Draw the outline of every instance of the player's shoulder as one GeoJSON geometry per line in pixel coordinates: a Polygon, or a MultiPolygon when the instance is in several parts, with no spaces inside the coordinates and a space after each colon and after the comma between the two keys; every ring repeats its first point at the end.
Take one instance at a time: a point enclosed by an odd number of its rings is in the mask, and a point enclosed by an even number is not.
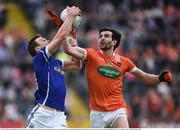
{"type": "Polygon", "coordinates": [[[87,54],[94,55],[98,54],[100,52],[92,48],[86,48],[87,54]]]}
{"type": "Polygon", "coordinates": [[[126,62],[131,61],[131,59],[125,56],[120,56],[120,58],[122,62],[126,62]]]}
{"type": "Polygon", "coordinates": [[[120,54],[120,58],[123,60],[128,60],[129,58],[125,56],[121,56],[120,54]]]}
{"type": "Polygon", "coordinates": [[[87,51],[93,52],[97,52],[98,51],[92,48],[86,48],[87,51]]]}

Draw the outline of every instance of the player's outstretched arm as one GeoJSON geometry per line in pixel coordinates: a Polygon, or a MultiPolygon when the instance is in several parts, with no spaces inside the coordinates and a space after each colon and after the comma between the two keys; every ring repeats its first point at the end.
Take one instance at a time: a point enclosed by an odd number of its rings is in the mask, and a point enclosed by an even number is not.
{"type": "MultiPolygon", "coordinates": [[[[77,59],[77,58],[72,56],[71,59],[72,60],[66,61],[64,63],[64,71],[69,72],[67,71],[71,71],[80,70],[82,67],[82,60],[77,59]]],[[[73,36],[71,31],[71,35],[66,39],[68,43],[69,44],[73,47],[78,47],[76,36],[76,34],[74,35],[73,36]]]]}
{"type": "Polygon", "coordinates": [[[159,75],[149,74],[139,69],[138,69],[135,71],[131,73],[133,74],[137,77],[141,79],[143,81],[148,84],[155,84],[161,82],[171,82],[172,81],[172,77],[170,72],[168,71],[164,71],[159,75]]]}
{"type": "Polygon", "coordinates": [[[48,52],[51,54],[64,43],[61,41],[64,41],[69,34],[71,30],[72,25],[74,17],[78,15],[80,15],[80,9],[78,7],[72,6],[74,7],[67,7],[68,13],[68,14],[64,22],[60,28],[59,29],[55,36],[52,40],[48,46],[48,52]]]}

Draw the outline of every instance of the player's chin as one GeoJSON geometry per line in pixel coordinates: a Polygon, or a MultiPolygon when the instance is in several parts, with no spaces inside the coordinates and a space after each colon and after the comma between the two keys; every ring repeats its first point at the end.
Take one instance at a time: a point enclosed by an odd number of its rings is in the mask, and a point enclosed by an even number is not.
{"type": "Polygon", "coordinates": [[[102,49],[102,50],[106,48],[106,46],[102,44],[100,45],[100,49],[102,49]]]}
{"type": "Polygon", "coordinates": [[[100,47],[100,49],[104,51],[108,50],[108,48],[106,47],[100,47]]]}

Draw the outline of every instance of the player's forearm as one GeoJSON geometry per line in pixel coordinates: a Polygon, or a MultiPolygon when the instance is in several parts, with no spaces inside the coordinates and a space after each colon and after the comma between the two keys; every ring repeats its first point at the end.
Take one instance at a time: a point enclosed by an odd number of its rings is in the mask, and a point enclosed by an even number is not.
{"type": "Polygon", "coordinates": [[[82,62],[83,61],[79,60],[75,62],[77,63],[74,65],[73,70],[78,70],[82,69],[82,62]]]}
{"type": "Polygon", "coordinates": [[[159,77],[159,75],[149,74],[145,73],[141,78],[142,81],[147,84],[155,84],[160,82],[159,77]]]}
{"type": "Polygon", "coordinates": [[[78,59],[79,60],[83,60],[84,59],[84,55],[78,50],[78,47],[73,47],[68,43],[64,44],[63,50],[64,48],[64,50],[67,54],[72,56],[78,59]]]}
{"type": "Polygon", "coordinates": [[[65,66],[64,69],[65,72],[74,71],[76,71],[82,69],[82,61],[78,60],[78,61],[73,62],[75,61],[73,61],[68,65],[65,66]]]}
{"type": "Polygon", "coordinates": [[[137,77],[139,78],[147,84],[155,84],[161,82],[171,82],[172,81],[172,77],[170,72],[167,70],[163,71],[160,75],[149,74],[137,68],[134,72],[131,73],[133,74],[137,77]]]}
{"type": "Polygon", "coordinates": [[[68,16],[67,18],[58,31],[55,36],[52,40],[49,46],[48,45],[48,50],[51,55],[57,48],[59,48],[63,43],[64,45],[64,42],[66,38],[69,34],[71,29],[72,23],[74,16],[70,16],[72,15],[68,16]]]}
{"type": "Polygon", "coordinates": [[[159,75],[149,74],[137,68],[136,71],[132,72],[137,78],[141,79],[144,83],[149,84],[155,84],[160,82],[159,77],[159,75]]]}
{"type": "Polygon", "coordinates": [[[74,69],[72,70],[78,70],[82,69],[82,60],[80,60],[74,57],[71,57],[71,61],[75,63],[73,66],[74,69]]]}
{"type": "Polygon", "coordinates": [[[63,47],[64,52],[68,54],[69,55],[74,56],[74,55],[70,53],[73,53],[73,49],[71,45],[68,43],[67,38],[66,41],[64,42],[66,42],[63,47]]]}
{"type": "Polygon", "coordinates": [[[68,15],[66,19],[62,25],[53,39],[54,40],[58,40],[59,43],[64,40],[66,39],[69,34],[71,30],[72,24],[74,17],[73,15],[68,15]]]}

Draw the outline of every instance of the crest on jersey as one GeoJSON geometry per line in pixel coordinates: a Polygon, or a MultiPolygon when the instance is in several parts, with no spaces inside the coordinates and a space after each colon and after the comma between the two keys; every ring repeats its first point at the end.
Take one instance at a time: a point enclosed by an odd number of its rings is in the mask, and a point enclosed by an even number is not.
{"type": "Polygon", "coordinates": [[[121,73],[119,70],[113,67],[105,66],[101,66],[97,69],[100,74],[107,77],[112,78],[116,78],[120,77],[121,73]]]}
{"type": "Polygon", "coordinates": [[[61,75],[64,75],[64,71],[59,67],[55,66],[54,69],[54,71],[61,73],[61,75]]]}

